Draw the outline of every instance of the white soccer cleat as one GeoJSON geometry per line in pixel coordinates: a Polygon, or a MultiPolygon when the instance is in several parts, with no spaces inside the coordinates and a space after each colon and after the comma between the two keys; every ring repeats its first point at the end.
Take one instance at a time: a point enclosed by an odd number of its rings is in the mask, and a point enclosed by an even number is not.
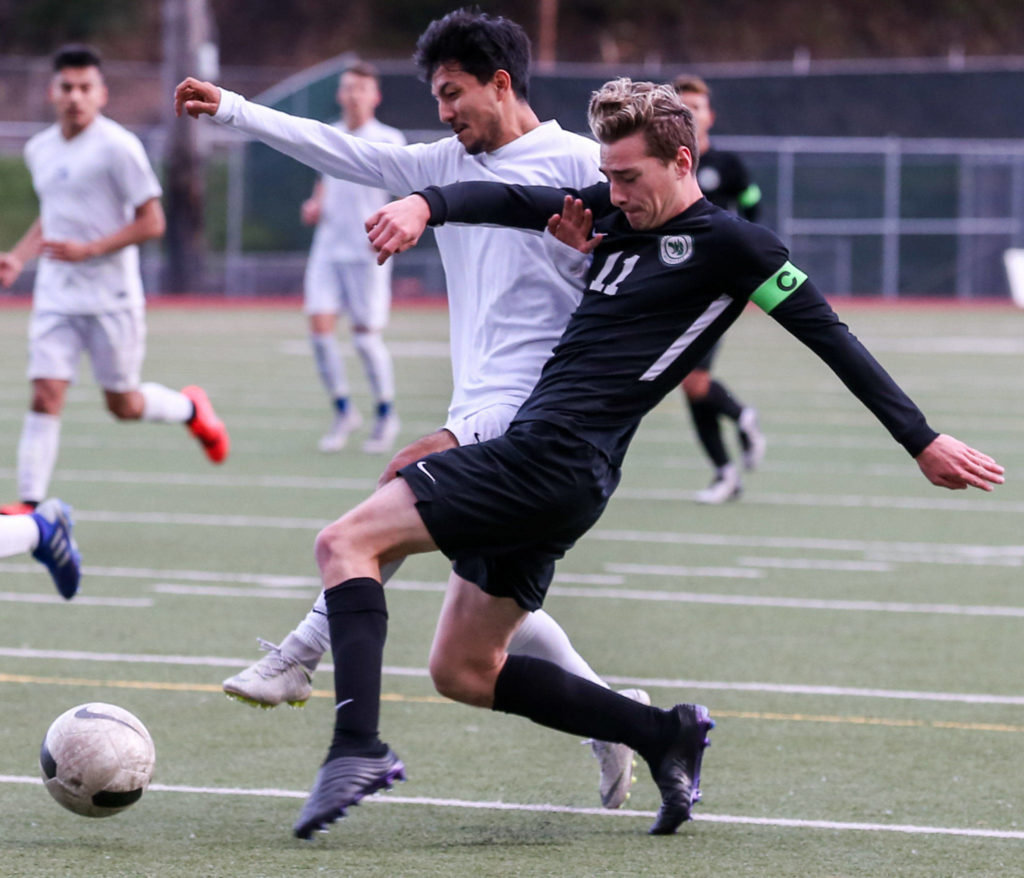
{"type": "Polygon", "coordinates": [[[758,411],[750,406],[745,406],[741,411],[737,424],[740,442],[742,449],[744,466],[747,471],[753,471],[759,466],[764,457],[766,449],[766,439],[759,425],[758,411]]]}
{"type": "Polygon", "coordinates": [[[742,486],[739,474],[735,466],[730,463],[717,469],[713,481],[709,487],[696,493],[695,498],[698,503],[709,505],[719,505],[739,497],[742,491],[742,486]]]}
{"type": "Polygon", "coordinates": [[[283,654],[278,646],[258,637],[259,646],[268,654],[238,674],[223,681],[222,688],[229,697],[263,708],[272,708],[282,703],[286,703],[293,707],[302,707],[312,694],[312,674],[302,663],[283,654]]]}
{"type": "Polygon", "coordinates": [[[360,427],[363,421],[361,416],[357,409],[350,403],[344,412],[336,415],[330,430],[318,441],[318,450],[324,453],[332,453],[340,451],[345,447],[349,434],[360,427]]]}
{"type": "MultiPolygon", "coordinates": [[[[636,765],[635,754],[631,748],[624,744],[593,740],[589,742],[594,756],[598,759],[600,770],[600,783],[599,790],[602,806],[608,809],[619,809],[630,797],[630,788],[636,779],[633,771],[636,765]]],[[[641,689],[623,689],[619,694],[644,705],[650,705],[650,698],[647,692],[641,689]]]]}
{"type": "Polygon", "coordinates": [[[365,441],[363,445],[363,452],[370,454],[379,454],[391,452],[400,430],[400,421],[397,415],[392,413],[376,418],[372,433],[365,441]]]}

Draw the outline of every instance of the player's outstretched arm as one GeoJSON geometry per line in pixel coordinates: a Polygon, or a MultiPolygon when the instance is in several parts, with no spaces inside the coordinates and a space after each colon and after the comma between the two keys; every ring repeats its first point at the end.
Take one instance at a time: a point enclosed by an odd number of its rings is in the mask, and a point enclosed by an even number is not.
{"type": "Polygon", "coordinates": [[[916,458],[920,469],[932,484],[954,490],[961,490],[971,486],[990,492],[994,485],[1004,484],[1004,468],[992,458],[947,434],[939,434],[916,458]]]}
{"type": "Polygon", "coordinates": [[[174,97],[175,116],[181,117],[183,111],[195,119],[204,114],[212,116],[216,114],[220,101],[220,89],[212,83],[198,80],[192,77],[188,77],[176,86],[174,97]]]}

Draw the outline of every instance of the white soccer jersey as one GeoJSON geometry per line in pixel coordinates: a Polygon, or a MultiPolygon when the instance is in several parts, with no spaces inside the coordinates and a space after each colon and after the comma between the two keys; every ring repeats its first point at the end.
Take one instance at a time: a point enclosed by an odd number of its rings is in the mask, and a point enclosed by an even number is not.
{"type": "MultiPolygon", "coordinates": [[[[380,188],[363,185],[335,177],[325,176],[323,181],[321,216],[314,235],[310,258],[332,262],[376,263],[376,255],[368,241],[364,226],[365,219],[374,213],[390,200],[390,195],[380,188]]],[[[350,130],[341,122],[335,124],[339,130],[370,141],[402,145],[407,142],[399,130],[386,125],[374,118],[357,129],[350,130]]]]}
{"type": "MultiPolygon", "coordinates": [[[[581,294],[560,276],[546,256],[540,233],[451,223],[434,230],[447,279],[454,390],[448,417],[454,421],[493,405],[518,405],[529,395],[581,294]]],[[[402,194],[433,185],[473,180],[581,188],[600,180],[598,143],[563,130],[551,120],[492,152],[470,156],[454,136],[431,143],[402,146],[376,143],[347,135],[331,125],[293,116],[252,103],[223,88],[216,118],[327,174],[402,194]]]]}
{"type": "MultiPolygon", "coordinates": [[[[162,192],[139,138],[117,123],[100,115],[76,136],[66,140],[57,124],[30,138],[23,151],[40,204],[43,239],[87,242],[108,236],[134,220],[136,209],[162,192]]],[[[37,311],[71,314],[95,314],[137,307],[144,303],[138,248],[134,244],[102,257],[72,263],[41,257],[35,281],[33,306],[37,311]]]]}

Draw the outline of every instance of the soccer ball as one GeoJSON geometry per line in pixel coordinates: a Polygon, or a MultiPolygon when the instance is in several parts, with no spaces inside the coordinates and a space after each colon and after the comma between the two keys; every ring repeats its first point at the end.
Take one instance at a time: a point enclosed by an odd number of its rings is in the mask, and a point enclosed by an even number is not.
{"type": "Polygon", "coordinates": [[[77,814],[90,817],[107,817],[122,811],[141,798],[152,777],[155,761],[155,748],[149,732],[140,720],[127,710],[107,703],[92,702],[74,707],[57,717],[45,734],[40,753],[40,766],[45,787],[58,803],[77,814]]]}

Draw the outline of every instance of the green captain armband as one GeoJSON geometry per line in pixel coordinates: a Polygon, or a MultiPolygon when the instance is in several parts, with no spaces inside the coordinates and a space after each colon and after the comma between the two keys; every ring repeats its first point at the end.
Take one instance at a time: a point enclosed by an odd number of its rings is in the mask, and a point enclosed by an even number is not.
{"type": "Polygon", "coordinates": [[[762,283],[751,296],[751,300],[766,313],[769,313],[802,285],[807,279],[807,275],[791,263],[787,261],[776,273],[762,283]]]}
{"type": "Polygon", "coordinates": [[[740,194],[737,200],[739,207],[746,209],[754,207],[761,201],[762,193],[759,187],[756,183],[750,183],[740,194]]]}

